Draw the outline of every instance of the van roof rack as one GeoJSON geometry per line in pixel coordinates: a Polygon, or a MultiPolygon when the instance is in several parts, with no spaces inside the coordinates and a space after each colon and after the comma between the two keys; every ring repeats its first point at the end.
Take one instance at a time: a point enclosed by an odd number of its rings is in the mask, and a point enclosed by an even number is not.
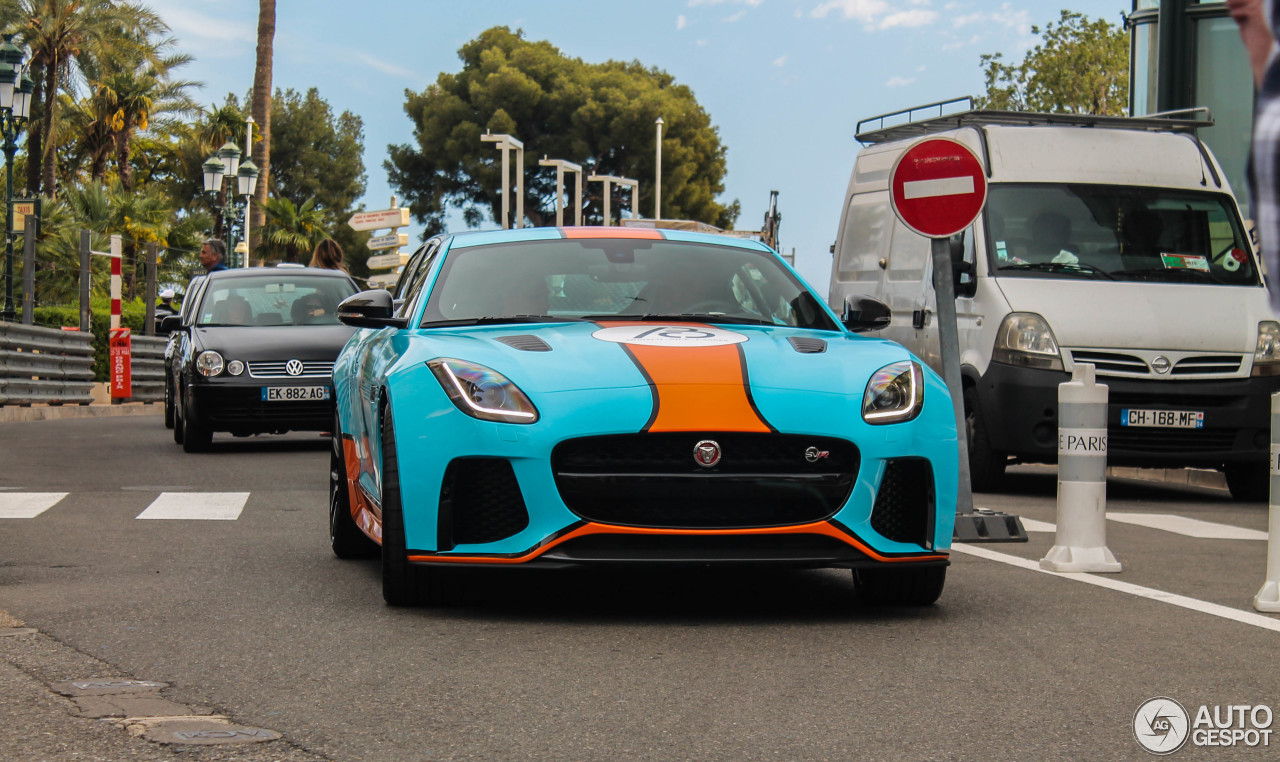
{"type": "Polygon", "coordinates": [[[1022,126],[1063,126],[1098,127],[1165,132],[1186,132],[1195,133],[1197,129],[1213,126],[1214,122],[1207,106],[1155,113],[1142,117],[1126,117],[1074,114],[1059,114],[973,109],[973,96],[964,96],[880,115],[858,121],[854,138],[864,144],[875,144],[952,130],[967,126],[1009,125],[1022,126]],[[917,112],[932,112],[937,113],[916,119],[917,112]]]}

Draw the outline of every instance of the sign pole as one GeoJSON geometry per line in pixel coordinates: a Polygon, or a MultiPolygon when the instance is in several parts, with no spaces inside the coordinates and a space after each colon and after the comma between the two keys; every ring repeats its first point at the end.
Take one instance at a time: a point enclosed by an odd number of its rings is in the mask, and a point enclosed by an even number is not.
{"type": "Polygon", "coordinates": [[[971,476],[969,466],[968,437],[964,409],[954,285],[949,238],[931,238],[931,251],[942,368],[944,380],[951,394],[957,430],[959,454],[959,478],[957,498],[957,514],[967,514],[973,511],[971,476]]]}

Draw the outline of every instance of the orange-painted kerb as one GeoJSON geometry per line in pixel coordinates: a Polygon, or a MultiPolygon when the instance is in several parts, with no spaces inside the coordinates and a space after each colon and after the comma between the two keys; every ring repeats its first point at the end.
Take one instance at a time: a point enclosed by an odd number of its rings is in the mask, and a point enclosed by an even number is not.
{"type": "Polygon", "coordinates": [[[948,555],[938,554],[904,557],[890,557],[882,555],[857,539],[825,522],[819,522],[789,527],[730,530],[685,530],[626,527],[589,523],[519,557],[502,557],[435,555],[428,554],[410,555],[408,560],[419,562],[441,562],[465,564],[477,563],[492,564],[516,564],[525,563],[537,558],[563,542],[583,536],[603,534],[663,536],[779,535],[800,534],[814,534],[832,537],[852,546],[873,559],[886,563],[914,562],[946,559],[948,555]]]}

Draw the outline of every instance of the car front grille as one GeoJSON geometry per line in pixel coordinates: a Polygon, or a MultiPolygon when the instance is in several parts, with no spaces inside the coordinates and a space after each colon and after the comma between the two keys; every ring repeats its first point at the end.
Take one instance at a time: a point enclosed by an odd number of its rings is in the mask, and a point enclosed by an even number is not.
{"type": "Polygon", "coordinates": [[[1231,451],[1234,447],[1237,429],[1184,429],[1133,427],[1110,427],[1108,431],[1108,450],[1118,455],[1146,455],[1160,453],[1173,453],[1196,452],[1206,453],[1231,451]]]}
{"type": "Polygon", "coordinates": [[[584,519],[609,524],[645,527],[701,529],[746,528],[796,525],[828,519],[846,502],[853,487],[861,456],[852,442],[826,437],[775,434],[698,432],[619,435],[566,440],[552,452],[552,466],[558,490],[568,508],[584,519]],[[723,455],[716,465],[706,469],[695,462],[694,449],[701,440],[715,440],[723,455]]]}
{"type": "Polygon", "coordinates": [[[248,363],[249,375],[254,378],[269,379],[322,378],[328,379],[332,376],[334,363],[330,361],[302,361],[303,369],[300,375],[292,375],[287,372],[286,368],[287,361],[255,362],[248,363]]]}

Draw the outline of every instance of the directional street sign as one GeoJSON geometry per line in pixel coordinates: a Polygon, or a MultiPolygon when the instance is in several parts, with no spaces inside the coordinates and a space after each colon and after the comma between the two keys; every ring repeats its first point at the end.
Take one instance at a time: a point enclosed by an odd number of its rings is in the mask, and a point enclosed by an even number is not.
{"type": "Polygon", "coordinates": [[[941,138],[922,140],[902,154],[894,164],[890,177],[891,200],[895,212],[904,225],[921,235],[932,238],[945,238],[960,232],[970,225],[980,212],[985,202],[987,190],[986,177],[981,163],[969,148],[956,140],[941,138]]]}
{"type": "Polygon", "coordinates": [[[373,237],[367,242],[366,247],[371,250],[393,249],[402,246],[408,246],[408,234],[404,233],[394,233],[373,237]]]}
{"type": "Polygon", "coordinates": [[[409,258],[408,254],[392,252],[393,253],[369,257],[366,262],[367,266],[371,269],[394,268],[406,264],[409,258]]]}
{"type": "Polygon", "coordinates": [[[384,274],[372,275],[366,279],[367,284],[372,288],[389,287],[395,284],[399,277],[399,273],[384,274]]]}
{"type": "Polygon", "coordinates": [[[348,222],[350,227],[357,231],[376,230],[382,228],[392,228],[409,226],[409,208],[397,208],[375,211],[358,212],[352,215],[348,222]]]}

